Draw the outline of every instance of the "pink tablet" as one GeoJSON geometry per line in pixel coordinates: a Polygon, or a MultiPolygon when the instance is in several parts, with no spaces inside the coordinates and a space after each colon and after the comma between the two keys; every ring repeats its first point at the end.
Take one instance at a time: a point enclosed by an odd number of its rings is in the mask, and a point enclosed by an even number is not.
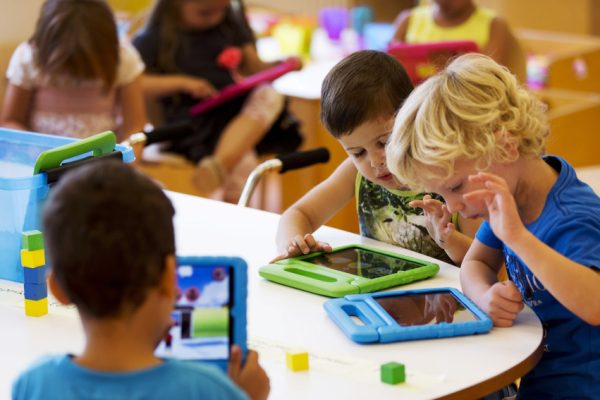
{"type": "Polygon", "coordinates": [[[302,65],[301,61],[296,58],[291,58],[271,68],[245,78],[235,83],[225,87],[214,96],[203,100],[196,104],[190,110],[191,117],[199,115],[249,91],[261,84],[266,82],[270,82],[289,72],[301,69],[302,65]]]}
{"type": "Polygon", "coordinates": [[[414,84],[418,84],[445,66],[449,60],[459,55],[470,52],[480,52],[476,43],[472,41],[445,41],[420,44],[414,44],[398,43],[392,44],[388,47],[387,52],[400,61],[403,65],[414,84]]]}

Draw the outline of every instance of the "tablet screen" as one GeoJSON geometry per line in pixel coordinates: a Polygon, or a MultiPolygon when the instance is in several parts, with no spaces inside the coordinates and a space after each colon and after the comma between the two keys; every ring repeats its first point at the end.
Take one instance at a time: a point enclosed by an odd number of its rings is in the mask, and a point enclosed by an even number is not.
{"type": "Polygon", "coordinates": [[[229,358],[231,323],[230,309],[232,305],[230,295],[233,277],[231,268],[224,266],[207,266],[179,265],[177,271],[178,292],[174,311],[172,313],[173,325],[157,350],[157,356],[191,360],[221,360],[229,358]]]}
{"type": "Polygon", "coordinates": [[[480,319],[469,310],[449,291],[442,291],[438,292],[434,292],[414,294],[407,294],[392,296],[383,296],[375,298],[376,302],[401,326],[430,325],[442,323],[462,322],[475,321],[480,319]]]}
{"type": "Polygon", "coordinates": [[[320,265],[328,268],[359,276],[372,279],[394,274],[400,271],[405,271],[421,267],[422,265],[411,261],[374,252],[359,248],[350,248],[303,259],[302,261],[320,265]]]}

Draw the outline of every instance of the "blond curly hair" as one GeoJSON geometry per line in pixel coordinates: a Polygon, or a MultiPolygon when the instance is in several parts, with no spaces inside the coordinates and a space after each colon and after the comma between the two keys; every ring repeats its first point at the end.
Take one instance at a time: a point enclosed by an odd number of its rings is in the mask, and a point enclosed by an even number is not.
{"type": "Polygon", "coordinates": [[[477,169],[486,169],[492,161],[503,162],[515,161],[504,144],[510,141],[517,146],[519,156],[541,156],[549,130],[545,110],[545,105],[519,85],[516,79],[508,70],[485,55],[471,53],[458,57],[443,70],[416,88],[407,99],[398,113],[393,130],[386,148],[387,166],[400,182],[415,189],[422,189],[423,179],[447,179],[454,174],[454,161],[460,157],[476,161],[477,169]]]}

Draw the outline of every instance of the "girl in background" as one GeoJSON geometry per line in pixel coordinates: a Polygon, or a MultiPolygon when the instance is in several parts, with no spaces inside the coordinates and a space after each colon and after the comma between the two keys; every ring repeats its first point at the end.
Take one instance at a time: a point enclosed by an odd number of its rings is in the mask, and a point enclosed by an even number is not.
{"type": "MultiPolygon", "coordinates": [[[[271,66],[259,60],[254,43],[254,38],[245,18],[240,3],[227,0],[158,0],[144,29],[133,40],[146,65],[143,81],[144,92],[148,97],[160,97],[164,119],[167,124],[188,120],[190,108],[201,99],[213,95],[219,90],[235,82],[236,77],[256,73],[271,66]]],[[[247,176],[258,163],[253,149],[270,130],[284,109],[284,98],[268,85],[261,85],[246,96],[242,96],[193,119],[194,133],[186,138],[173,142],[170,150],[181,154],[198,165],[195,176],[194,183],[201,192],[208,195],[220,188],[226,189],[216,197],[236,203],[247,176]]]]}
{"type": "Polygon", "coordinates": [[[396,28],[392,42],[402,42],[411,44],[463,40],[472,40],[477,44],[481,52],[491,57],[497,62],[508,67],[523,81],[525,77],[525,57],[506,21],[487,8],[477,6],[473,0],[433,0],[428,4],[416,7],[400,13],[395,22],[396,28]]]}
{"type": "Polygon", "coordinates": [[[1,120],[4,127],[72,137],[86,137],[99,132],[110,130],[117,132],[120,140],[131,134],[142,130],[146,121],[146,117],[140,80],[144,67],[139,56],[133,47],[119,41],[113,13],[104,0],[49,0],[44,3],[33,36],[16,49],[11,59],[7,72],[8,83],[1,120]]]}

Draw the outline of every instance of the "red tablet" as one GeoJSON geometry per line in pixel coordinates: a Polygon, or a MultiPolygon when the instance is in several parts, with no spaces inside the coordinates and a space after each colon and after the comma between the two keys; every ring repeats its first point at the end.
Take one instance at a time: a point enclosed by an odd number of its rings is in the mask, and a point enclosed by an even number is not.
{"type": "Polygon", "coordinates": [[[190,110],[191,117],[199,115],[220,105],[251,90],[259,85],[263,83],[272,81],[291,71],[297,70],[301,69],[302,65],[301,61],[296,58],[291,58],[273,67],[253,75],[247,77],[235,83],[225,87],[214,96],[203,100],[193,106],[190,110]]]}
{"type": "Polygon", "coordinates": [[[392,44],[388,47],[387,52],[401,62],[414,84],[418,84],[445,66],[449,60],[459,55],[470,52],[480,52],[476,43],[472,41],[445,41],[420,44],[412,44],[400,43],[392,44]]]}

